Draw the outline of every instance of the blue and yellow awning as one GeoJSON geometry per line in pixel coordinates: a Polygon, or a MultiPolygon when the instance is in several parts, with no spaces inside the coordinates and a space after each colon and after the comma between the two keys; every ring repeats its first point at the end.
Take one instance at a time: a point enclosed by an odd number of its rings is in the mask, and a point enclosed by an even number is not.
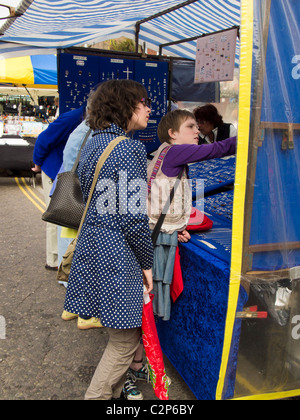
{"type": "MultiPolygon", "coordinates": [[[[147,47],[157,51],[160,45],[222,30],[227,29],[240,24],[240,0],[211,0],[186,2],[182,0],[136,0],[132,1],[124,0],[36,0],[32,1],[26,0],[16,11],[24,14],[17,19],[7,23],[3,30],[2,41],[15,44],[16,48],[20,48],[20,44],[37,47],[62,49],[85,44],[92,45],[99,42],[124,36],[134,40],[136,36],[136,22],[154,16],[156,18],[139,25],[139,37],[141,44],[146,42],[147,47]],[[172,13],[160,15],[160,13],[171,8],[172,13]],[[176,10],[172,8],[183,4],[186,6],[176,10]]],[[[178,56],[191,59],[195,58],[197,44],[196,40],[180,44],[166,45],[163,49],[164,54],[178,56]]],[[[7,49],[6,44],[3,49],[7,49]]]]}
{"type": "Polygon", "coordinates": [[[52,89],[57,89],[57,59],[55,55],[37,55],[35,56],[28,56],[15,58],[11,58],[4,60],[0,60],[0,83],[5,84],[12,84],[18,86],[36,87],[52,89]]]}

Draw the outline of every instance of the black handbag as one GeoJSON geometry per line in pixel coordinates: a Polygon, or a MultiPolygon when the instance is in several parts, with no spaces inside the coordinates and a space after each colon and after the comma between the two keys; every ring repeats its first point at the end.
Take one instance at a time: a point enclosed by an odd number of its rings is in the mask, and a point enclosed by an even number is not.
{"type": "Polygon", "coordinates": [[[48,208],[42,216],[42,221],[73,229],[78,229],[85,210],[85,205],[79,179],[76,173],[80,158],[82,149],[83,149],[89,137],[92,130],[90,128],[85,137],[75,162],[71,171],[59,174],[57,177],[57,183],[49,204],[48,208]]]}

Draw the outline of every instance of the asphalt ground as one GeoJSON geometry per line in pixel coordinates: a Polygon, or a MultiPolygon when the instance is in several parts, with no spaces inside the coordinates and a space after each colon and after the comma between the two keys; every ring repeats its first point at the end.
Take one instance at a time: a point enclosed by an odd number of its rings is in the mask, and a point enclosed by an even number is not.
{"type": "MultiPolygon", "coordinates": [[[[0,178],[0,248],[1,252],[0,269],[0,400],[82,400],[107,343],[107,334],[105,329],[82,331],[78,330],[76,321],[65,322],[61,320],[65,294],[65,288],[56,282],[56,273],[45,270],[45,249],[46,233],[45,224],[41,219],[41,215],[45,208],[40,181],[34,189],[29,179],[19,178],[0,178]]],[[[195,400],[194,396],[170,362],[165,358],[166,373],[172,380],[170,391],[170,401],[195,400]]],[[[144,400],[157,400],[149,383],[138,382],[139,389],[143,392],[144,400]]]]}

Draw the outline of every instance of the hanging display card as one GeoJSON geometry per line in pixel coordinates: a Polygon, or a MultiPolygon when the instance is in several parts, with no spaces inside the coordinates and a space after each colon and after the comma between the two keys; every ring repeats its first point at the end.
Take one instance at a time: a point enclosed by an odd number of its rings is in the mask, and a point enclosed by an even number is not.
{"type": "Polygon", "coordinates": [[[236,53],[237,29],[234,29],[202,37],[198,39],[197,44],[196,62],[195,71],[195,83],[203,83],[223,81],[232,81],[234,78],[234,70],[236,53]]]}

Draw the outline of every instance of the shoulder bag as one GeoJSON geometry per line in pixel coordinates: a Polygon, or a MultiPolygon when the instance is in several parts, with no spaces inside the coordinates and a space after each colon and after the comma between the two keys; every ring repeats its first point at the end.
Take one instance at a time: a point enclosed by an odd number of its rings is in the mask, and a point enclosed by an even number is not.
{"type": "Polygon", "coordinates": [[[57,183],[46,212],[42,216],[43,221],[55,224],[61,226],[77,230],[84,212],[85,207],[79,179],[76,173],[82,151],[89,137],[92,130],[90,129],[86,135],[75,162],[71,171],[60,173],[57,177],[57,183]]]}
{"type": "Polygon", "coordinates": [[[122,141],[127,137],[121,136],[112,141],[107,147],[101,156],[97,164],[93,181],[89,195],[80,223],[78,231],[77,236],[71,243],[68,247],[61,264],[58,270],[57,279],[59,282],[63,282],[67,283],[69,277],[74,253],[77,242],[79,236],[87,214],[88,210],[98,179],[101,170],[105,162],[115,147],[122,141]]]}

